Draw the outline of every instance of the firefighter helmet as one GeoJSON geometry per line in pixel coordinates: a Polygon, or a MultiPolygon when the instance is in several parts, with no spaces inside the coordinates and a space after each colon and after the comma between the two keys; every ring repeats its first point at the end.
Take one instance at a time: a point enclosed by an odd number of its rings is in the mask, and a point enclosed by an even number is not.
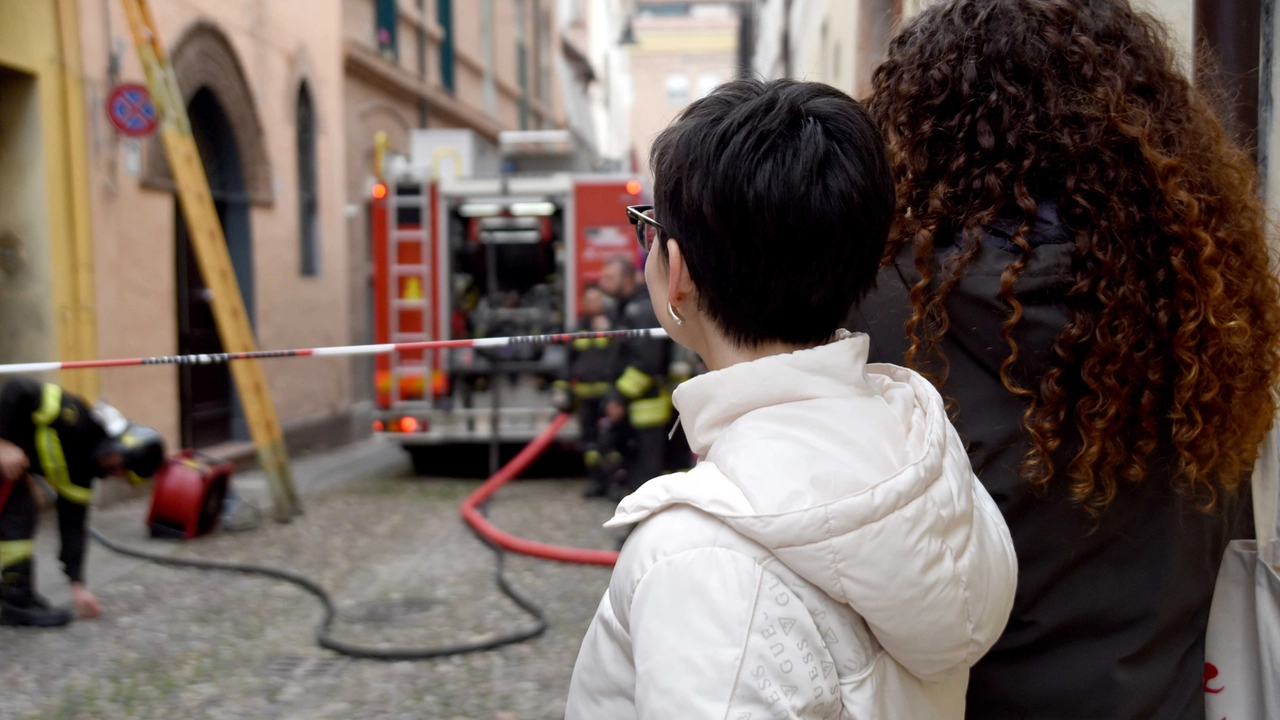
{"type": "Polygon", "coordinates": [[[114,439],[129,480],[135,484],[140,484],[155,475],[165,462],[165,450],[163,437],[153,428],[131,422],[122,434],[114,439]]]}

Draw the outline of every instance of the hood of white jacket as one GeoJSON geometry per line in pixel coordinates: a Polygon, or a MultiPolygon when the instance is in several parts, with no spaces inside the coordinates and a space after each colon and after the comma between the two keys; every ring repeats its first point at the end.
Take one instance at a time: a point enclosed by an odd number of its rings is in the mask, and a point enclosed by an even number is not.
{"type": "Polygon", "coordinates": [[[1008,531],[993,502],[978,482],[936,390],[917,373],[892,365],[867,365],[868,337],[843,334],[841,340],[812,349],[743,363],[690,380],[678,387],[673,398],[691,447],[702,460],[693,471],[656,478],[622,501],[610,525],[632,524],[672,505],[688,505],[710,514],[765,548],[799,575],[863,617],[882,646],[913,674],[927,681],[975,663],[998,638],[1012,605],[1016,565],[1008,531]]]}

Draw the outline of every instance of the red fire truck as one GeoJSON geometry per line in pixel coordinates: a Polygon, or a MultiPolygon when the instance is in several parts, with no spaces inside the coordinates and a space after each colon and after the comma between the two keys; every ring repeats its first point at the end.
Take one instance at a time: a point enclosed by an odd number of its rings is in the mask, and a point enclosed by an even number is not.
{"type": "MultiPolygon", "coordinates": [[[[372,185],[371,217],[374,282],[374,336],[377,343],[548,333],[577,330],[578,302],[584,289],[597,280],[607,259],[623,254],[637,260],[638,248],[623,209],[641,202],[641,183],[636,176],[569,173],[534,175],[511,174],[485,178],[440,176],[427,164],[412,165],[407,158],[391,157],[383,181],[372,185]]],[[[532,346],[404,352],[376,357],[374,431],[392,435],[410,451],[421,471],[429,447],[447,444],[528,442],[556,415],[551,388],[567,366],[567,346],[532,346]]],[[[572,422],[562,431],[561,440],[573,440],[579,429],[572,422]]]]}

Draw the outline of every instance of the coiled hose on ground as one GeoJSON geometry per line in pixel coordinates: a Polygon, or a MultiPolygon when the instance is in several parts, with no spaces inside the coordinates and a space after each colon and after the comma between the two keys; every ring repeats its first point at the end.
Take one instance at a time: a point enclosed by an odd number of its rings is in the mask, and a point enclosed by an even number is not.
{"type": "Polygon", "coordinates": [[[113,552],[167,566],[258,575],[290,583],[317,597],[324,609],[323,617],[316,629],[316,641],[319,646],[350,657],[388,661],[421,660],[485,651],[535,638],[545,632],[547,623],[542,610],[510,586],[504,574],[505,549],[532,556],[568,562],[611,566],[618,556],[616,552],[569,548],[530,541],[507,534],[492,525],[483,514],[483,506],[499,488],[519,475],[548,447],[570,417],[563,413],[509,462],[464,500],[460,509],[462,517],[481,541],[494,551],[496,558],[494,577],[498,588],[535,621],[531,627],[487,640],[425,648],[379,648],[358,645],[335,639],[329,633],[337,614],[336,606],[328,592],[314,581],[299,574],[276,568],[256,565],[170,557],[123,546],[94,528],[89,529],[93,538],[113,552]]]}

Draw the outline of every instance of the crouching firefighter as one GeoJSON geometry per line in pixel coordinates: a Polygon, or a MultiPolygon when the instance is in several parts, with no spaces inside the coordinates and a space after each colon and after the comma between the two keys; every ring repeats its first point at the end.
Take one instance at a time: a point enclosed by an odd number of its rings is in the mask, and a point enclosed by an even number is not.
{"type": "Polygon", "coordinates": [[[60,560],[71,584],[74,608],[80,617],[96,617],[101,611],[97,598],[83,586],[88,509],[95,477],[122,477],[137,485],[154,475],[165,461],[163,438],[155,430],[128,422],[113,408],[101,404],[91,410],[84,401],[57,385],[16,378],[0,389],[0,625],[51,627],[67,625],[73,618],[68,609],[51,607],[35,590],[33,539],[38,519],[39,497],[47,492],[32,475],[39,475],[55,495],[61,542],[60,560]]]}

